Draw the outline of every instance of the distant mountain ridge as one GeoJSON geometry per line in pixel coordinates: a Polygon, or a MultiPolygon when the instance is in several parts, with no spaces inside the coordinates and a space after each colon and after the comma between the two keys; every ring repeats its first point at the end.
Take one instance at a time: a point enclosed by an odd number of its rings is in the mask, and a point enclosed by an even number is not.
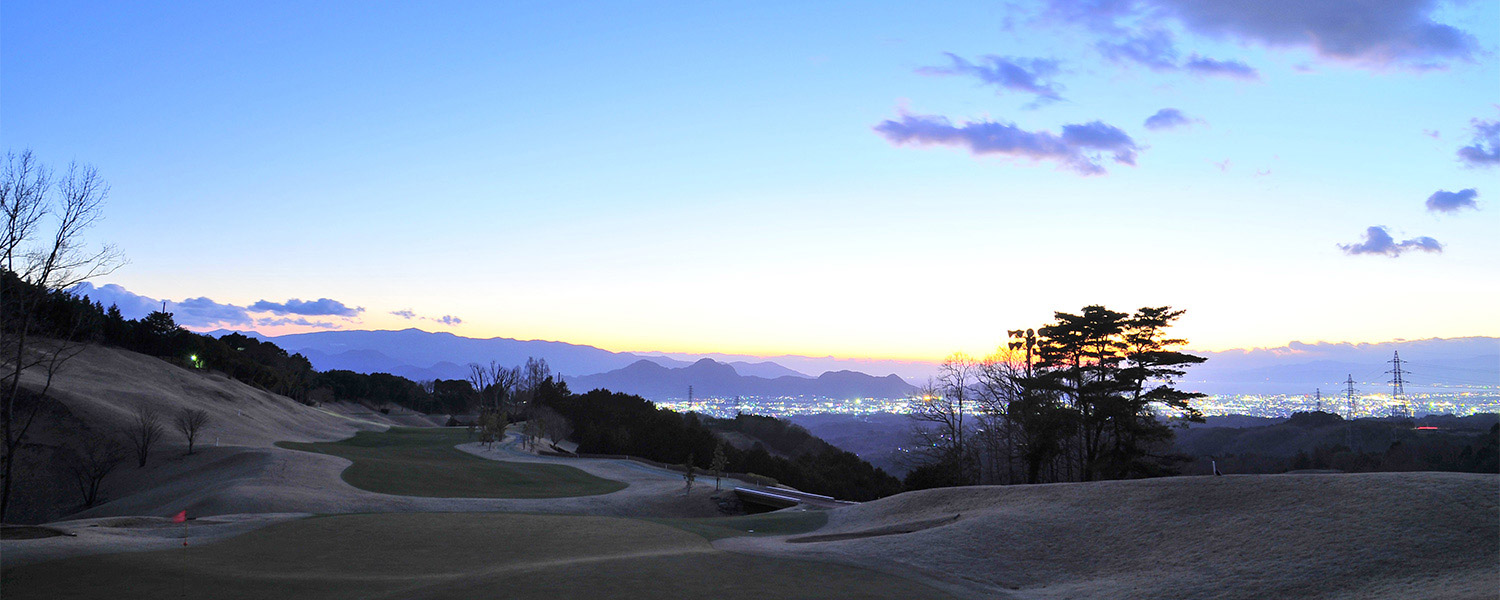
{"type": "MultiPolygon", "coordinates": [[[[303,353],[318,370],[345,369],[360,372],[388,372],[416,380],[465,378],[470,362],[516,365],[533,356],[547,359],[555,371],[573,380],[623,369],[645,360],[669,370],[689,366],[706,357],[742,376],[774,381],[785,377],[816,381],[809,373],[895,373],[905,377],[904,384],[926,378],[917,367],[936,371],[933,363],[787,356],[770,359],[743,355],[664,355],[658,352],[614,352],[591,346],[552,341],[462,337],[449,333],[407,329],[396,331],[339,330],[275,336],[244,332],[248,336],[273,342],[288,351],[303,353]]],[[[1210,358],[1206,363],[1190,368],[1182,387],[1213,394],[1309,394],[1320,388],[1325,395],[1337,394],[1345,377],[1353,374],[1357,389],[1366,392],[1381,392],[1392,353],[1399,350],[1411,373],[1406,379],[1409,394],[1431,386],[1500,386],[1500,338],[1477,336],[1353,344],[1292,342],[1282,347],[1190,352],[1210,358]]],[[[629,382],[620,374],[585,381],[611,381],[616,385],[651,391],[646,396],[679,397],[685,394],[686,379],[638,369],[639,382],[629,382]]],[[[730,390],[727,395],[757,395],[745,389],[831,389],[826,381],[798,388],[789,382],[775,385],[734,381],[732,385],[710,376],[694,390],[730,390]]],[[[230,332],[222,329],[209,334],[219,336],[230,332]]]]}
{"type": "MultiPolygon", "coordinates": [[[[275,344],[289,352],[303,354],[318,371],[339,369],[366,373],[387,372],[415,380],[467,378],[469,363],[519,365],[531,357],[543,358],[576,389],[584,391],[598,387],[660,399],[683,396],[689,384],[707,393],[730,395],[775,395],[843,397],[903,397],[914,388],[896,375],[877,377],[853,371],[828,372],[816,378],[770,361],[736,361],[729,363],[707,359],[691,362],[665,357],[613,352],[590,346],[551,341],[498,338],[480,339],[414,329],[399,330],[342,330],[271,336],[250,332],[237,333],[275,344]],[[663,375],[649,367],[669,372],[690,367],[697,367],[681,373],[663,375]]],[[[207,332],[215,338],[229,333],[230,329],[207,332]]]]}
{"type": "Polygon", "coordinates": [[[822,397],[840,399],[865,398],[902,398],[916,392],[916,388],[894,374],[881,377],[850,371],[831,371],[814,378],[787,376],[771,378],[740,374],[729,364],[705,358],[687,366],[674,368],[663,366],[651,360],[643,359],[617,370],[604,373],[568,378],[569,385],[578,392],[599,388],[639,395],[649,399],[684,398],[690,385],[696,396],[724,398],[736,396],[787,397],[822,397]]]}

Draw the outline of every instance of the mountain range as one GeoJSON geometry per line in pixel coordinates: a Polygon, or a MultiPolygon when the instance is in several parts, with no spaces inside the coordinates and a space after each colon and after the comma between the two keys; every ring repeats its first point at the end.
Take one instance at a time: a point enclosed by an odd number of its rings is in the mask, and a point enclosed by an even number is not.
{"type": "MultiPolygon", "coordinates": [[[[302,353],[318,371],[340,369],[366,373],[387,372],[415,380],[438,379],[465,379],[469,373],[468,363],[519,365],[531,357],[542,358],[573,387],[582,391],[600,387],[640,395],[653,400],[684,397],[690,384],[702,395],[735,396],[818,396],[836,398],[901,398],[915,388],[895,374],[879,377],[847,370],[829,371],[815,377],[770,361],[717,361],[705,358],[693,362],[664,356],[612,352],[595,347],[554,341],[468,338],[444,332],[427,332],[415,328],[396,331],[323,331],[270,337],[253,332],[239,332],[262,341],[269,341],[291,353],[302,353]]],[[[218,330],[206,334],[218,337],[232,331],[218,330]]]]}
{"type": "MultiPolygon", "coordinates": [[[[606,387],[658,399],[683,397],[689,384],[701,395],[767,395],[853,397],[903,397],[910,388],[936,371],[934,362],[780,356],[768,358],[725,354],[692,355],[651,352],[614,352],[591,346],[552,341],[462,337],[449,333],[407,329],[396,331],[337,330],[275,336],[241,332],[307,357],[318,370],[343,369],[361,372],[387,372],[417,380],[466,378],[469,363],[519,365],[529,357],[543,357],[576,388],[606,387]]],[[[1393,353],[1402,353],[1408,393],[1459,388],[1494,390],[1500,383],[1500,338],[1479,336],[1367,343],[1291,343],[1282,347],[1193,352],[1210,360],[1189,370],[1182,387],[1211,394],[1304,394],[1320,388],[1327,395],[1341,392],[1341,382],[1352,375],[1359,390],[1378,393],[1389,379],[1393,353]]],[[[230,332],[221,329],[208,334],[218,336],[230,332]]]]}
{"type": "Polygon", "coordinates": [[[725,398],[735,396],[784,397],[811,396],[841,399],[856,398],[904,398],[915,392],[916,388],[895,374],[879,377],[852,371],[829,371],[814,379],[789,375],[771,378],[740,374],[733,365],[704,358],[688,366],[671,368],[644,358],[619,370],[567,379],[569,386],[579,391],[602,389],[635,394],[648,398],[684,398],[690,386],[697,397],[725,398]]]}

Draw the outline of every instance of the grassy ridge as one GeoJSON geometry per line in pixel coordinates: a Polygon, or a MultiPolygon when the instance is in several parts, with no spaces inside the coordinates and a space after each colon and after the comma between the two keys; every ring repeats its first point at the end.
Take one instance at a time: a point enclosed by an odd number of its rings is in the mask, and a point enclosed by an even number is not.
{"type": "Polygon", "coordinates": [[[345,441],[312,443],[278,442],[279,447],[344,457],[354,463],[342,472],[342,478],[351,485],[369,491],[396,495],[453,498],[548,498],[599,495],[623,489],[627,484],[597,477],[570,466],[486,460],[457,450],[452,446],[470,441],[465,431],[459,429],[393,428],[384,432],[360,432],[345,441]]]}
{"type": "Polygon", "coordinates": [[[220,542],[180,549],[164,539],[165,550],[150,552],[108,554],[51,561],[5,570],[3,581],[6,600],[92,598],[291,598],[315,600],[329,598],[482,598],[714,598],[718,599],[817,598],[946,598],[931,588],[886,574],[839,565],[745,555],[715,550],[701,536],[644,520],[603,517],[480,513],[406,513],[332,516],[282,523],[220,542]]]}

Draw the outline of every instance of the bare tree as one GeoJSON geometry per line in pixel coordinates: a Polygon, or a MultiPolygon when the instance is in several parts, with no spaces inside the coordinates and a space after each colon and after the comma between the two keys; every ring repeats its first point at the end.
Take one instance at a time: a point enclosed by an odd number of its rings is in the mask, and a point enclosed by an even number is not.
{"type": "Polygon", "coordinates": [[[69,470],[74,476],[86,507],[91,507],[97,502],[102,481],[125,459],[125,450],[116,440],[111,437],[92,432],[88,432],[79,437],[64,457],[69,470]]]}
{"type": "Polygon", "coordinates": [[[139,467],[145,467],[151,447],[161,438],[165,430],[157,413],[150,405],[143,404],[138,407],[133,421],[126,431],[126,437],[136,455],[139,467]]]}
{"type": "Polygon", "coordinates": [[[924,465],[939,465],[948,470],[946,477],[951,479],[951,485],[971,484],[974,474],[972,464],[975,455],[971,440],[968,436],[973,423],[967,413],[975,409],[977,362],[963,354],[954,354],[941,364],[938,379],[929,382],[919,393],[908,400],[908,414],[913,423],[914,458],[924,465]]]}
{"type": "Polygon", "coordinates": [[[507,368],[492,360],[488,365],[470,363],[468,380],[480,397],[482,405],[496,411],[514,412],[512,402],[521,378],[521,368],[507,368]]]}
{"type": "Polygon", "coordinates": [[[558,443],[563,441],[574,432],[571,424],[566,417],[549,408],[544,408],[541,418],[546,435],[552,442],[553,446],[556,447],[558,443]]]}
{"type": "Polygon", "coordinates": [[[207,427],[211,421],[210,415],[207,411],[185,407],[179,412],[174,421],[175,428],[184,435],[188,444],[187,454],[193,454],[195,440],[201,430],[207,427]]]}
{"type": "Polygon", "coordinates": [[[4,520],[11,494],[14,462],[39,411],[46,403],[53,379],[66,362],[84,349],[75,338],[79,324],[48,323],[40,316],[40,308],[51,295],[62,293],[87,280],[113,271],[124,263],[118,251],[110,245],[92,249],[84,243],[83,233],[102,218],[102,204],[109,190],[95,168],[71,163],[63,176],[55,181],[50,169],[38,162],[29,150],[18,155],[7,152],[0,177],[0,218],[5,221],[0,240],[0,424],[4,437],[4,453],[0,460],[0,521],[4,520]],[[28,403],[21,379],[28,372],[41,379],[28,403]]]}

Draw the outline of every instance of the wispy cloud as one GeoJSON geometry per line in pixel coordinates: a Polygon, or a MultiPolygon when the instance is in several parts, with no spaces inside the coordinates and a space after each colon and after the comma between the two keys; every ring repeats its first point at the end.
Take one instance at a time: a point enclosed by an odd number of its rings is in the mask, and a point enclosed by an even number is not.
{"type": "Polygon", "coordinates": [[[260,318],[255,320],[255,325],[259,327],[284,326],[292,325],[322,329],[335,329],[340,326],[335,323],[327,321],[313,321],[303,317],[292,318],[290,317],[278,317],[274,318],[260,318]]]}
{"type": "Polygon", "coordinates": [[[1183,64],[1183,68],[1191,73],[1208,76],[1221,76],[1246,80],[1259,80],[1260,76],[1257,70],[1244,62],[1237,60],[1220,60],[1204,57],[1195,54],[1183,64]]]}
{"type": "Polygon", "coordinates": [[[918,74],[938,76],[965,75],[972,76],[989,85],[995,86],[998,90],[1005,90],[1033,94],[1039,102],[1061,101],[1060,86],[1048,80],[1059,71],[1059,63],[1055,60],[1036,58],[1006,57],[988,55],[981,58],[977,64],[951,53],[943,53],[950,59],[950,65],[945,67],[930,66],[917,69],[918,74]]]}
{"type": "Polygon", "coordinates": [[[1187,116],[1177,109],[1173,108],[1162,108],[1144,121],[1144,125],[1147,129],[1156,130],[1163,130],[1176,128],[1191,125],[1195,120],[1187,116]]]}
{"type": "Polygon", "coordinates": [[[1100,163],[1106,153],[1117,163],[1134,165],[1139,146],[1124,131],[1099,121],[1063,126],[1061,136],[1045,131],[1026,131],[1013,124],[984,120],[955,125],[944,116],[902,114],[898,119],[883,121],[873,129],[890,142],[897,145],[930,145],[960,147],[975,155],[995,154],[1040,161],[1054,161],[1064,167],[1085,175],[1105,174],[1105,170],[1100,163]]]}
{"type": "Polygon", "coordinates": [[[390,314],[409,320],[417,319],[431,321],[448,325],[458,325],[463,322],[461,318],[451,315],[444,315],[440,317],[435,317],[421,316],[411,309],[401,309],[403,310],[391,311],[390,314]]]}
{"type": "Polygon", "coordinates": [[[1500,163],[1500,120],[1483,120],[1475,118],[1471,121],[1472,141],[1470,145],[1460,148],[1457,153],[1461,161],[1472,167],[1492,167],[1500,163]]]}
{"type": "Polygon", "coordinates": [[[1096,43],[1096,49],[1106,58],[1117,63],[1138,64],[1158,72],[1184,71],[1198,76],[1219,76],[1247,80],[1260,80],[1260,74],[1255,68],[1240,60],[1222,60],[1205,57],[1194,52],[1186,61],[1180,60],[1175,40],[1171,33],[1161,29],[1152,29],[1142,32],[1125,34],[1117,41],[1103,40],[1096,43]]]}
{"type": "Polygon", "coordinates": [[[1454,192],[1439,190],[1428,197],[1425,204],[1428,211],[1433,212],[1453,213],[1465,208],[1474,209],[1479,208],[1475,199],[1478,195],[1477,190],[1470,188],[1454,192]]]}
{"type": "Polygon", "coordinates": [[[1443,245],[1433,238],[1424,236],[1413,238],[1398,242],[1390,235],[1388,229],[1382,226],[1372,226],[1367,229],[1364,237],[1364,241],[1352,244],[1339,244],[1340,248],[1347,254],[1351,255],[1370,254],[1383,255],[1391,257],[1397,257],[1406,252],[1415,251],[1433,253],[1442,253],[1443,245]]]}

